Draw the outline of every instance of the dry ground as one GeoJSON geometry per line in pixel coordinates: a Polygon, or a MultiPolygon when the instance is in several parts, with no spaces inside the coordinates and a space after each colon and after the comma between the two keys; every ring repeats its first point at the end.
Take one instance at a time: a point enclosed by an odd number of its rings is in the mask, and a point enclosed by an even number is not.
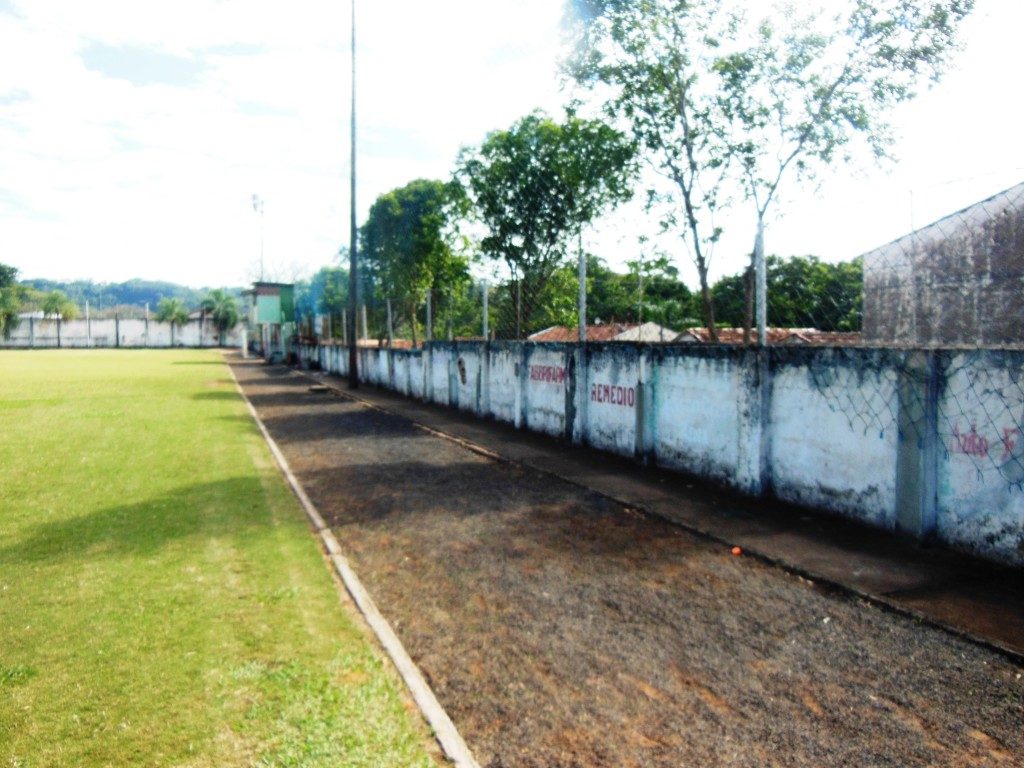
{"type": "Polygon", "coordinates": [[[417,429],[408,421],[329,395],[308,392],[308,382],[277,369],[252,364],[235,366],[244,388],[374,597],[484,766],[1024,766],[1024,670],[990,651],[762,564],[548,475],[491,460],[417,429]]]}

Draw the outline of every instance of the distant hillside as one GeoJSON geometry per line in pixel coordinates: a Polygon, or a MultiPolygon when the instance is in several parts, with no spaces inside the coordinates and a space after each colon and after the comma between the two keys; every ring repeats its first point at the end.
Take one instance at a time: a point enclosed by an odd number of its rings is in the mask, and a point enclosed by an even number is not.
{"type": "MultiPolygon", "coordinates": [[[[135,279],[120,283],[100,283],[82,280],[67,282],[42,279],[21,280],[22,285],[29,286],[43,292],[59,290],[65,293],[73,302],[81,307],[88,301],[92,309],[99,310],[127,306],[143,308],[148,303],[151,310],[155,312],[159,299],[166,297],[180,298],[191,309],[195,309],[212,289],[206,288],[197,289],[168,282],[135,279]]],[[[227,293],[237,296],[244,289],[240,288],[228,288],[227,293]]]]}

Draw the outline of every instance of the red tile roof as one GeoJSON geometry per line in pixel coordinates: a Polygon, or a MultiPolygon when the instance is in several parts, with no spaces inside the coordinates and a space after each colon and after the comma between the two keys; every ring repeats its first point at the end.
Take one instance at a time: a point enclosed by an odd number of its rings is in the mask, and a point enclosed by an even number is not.
{"type": "MultiPolygon", "coordinates": [[[[578,327],[555,326],[528,336],[528,340],[536,342],[561,342],[574,343],[579,341],[578,327]]],[[[587,341],[610,341],[626,331],[636,327],[636,324],[607,323],[603,324],[587,325],[587,341]]]]}

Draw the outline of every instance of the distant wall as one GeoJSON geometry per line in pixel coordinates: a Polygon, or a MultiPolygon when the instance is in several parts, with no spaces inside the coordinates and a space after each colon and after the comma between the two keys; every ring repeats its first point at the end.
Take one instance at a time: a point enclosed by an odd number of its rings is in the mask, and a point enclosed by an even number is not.
{"type": "MultiPolygon", "coordinates": [[[[422,350],[359,349],[360,380],[513,425],[721,482],[752,495],[770,496],[923,538],[933,538],[994,560],[1024,567],[1024,438],[1017,427],[1024,408],[1024,352],[963,353],[905,352],[877,349],[775,347],[762,350],[715,346],[679,347],[602,344],[461,343],[432,342],[422,350]]],[[[347,349],[340,346],[302,346],[301,361],[347,376],[347,349]]]]}
{"type": "MultiPolygon", "coordinates": [[[[175,325],[173,329],[170,324],[136,319],[78,319],[70,321],[31,319],[21,321],[8,340],[0,339],[0,347],[39,348],[71,347],[75,348],[94,347],[156,348],[169,347],[214,347],[219,345],[218,335],[211,321],[192,320],[182,325],[175,325]]],[[[241,344],[242,326],[237,326],[225,336],[225,346],[237,346],[241,344]]]]}
{"type": "Polygon", "coordinates": [[[925,346],[975,345],[979,346],[1020,345],[1024,335],[1024,315],[1021,311],[1021,289],[1024,282],[1024,183],[992,198],[864,255],[863,338],[865,342],[925,346]]]}

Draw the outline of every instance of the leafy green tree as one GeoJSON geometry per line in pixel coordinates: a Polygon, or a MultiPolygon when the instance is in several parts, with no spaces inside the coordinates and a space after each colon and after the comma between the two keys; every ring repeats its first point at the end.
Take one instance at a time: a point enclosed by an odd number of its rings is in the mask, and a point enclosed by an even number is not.
{"type": "Polygon", "coordinates": [[[224,345],[226,333],[236,326],[239,321],[239,312],[235,298],[222,289],[214,289],[209,294],[200,304],[200,308],[210,316],[218,333],[220,346],[224,345]]]}
{"type": "Polygon", "coordinates": [[[13,286],[17,281],[17,277],[19,270],[15,267],[0,263],[0,288],[5,288],[13,286]]]}
{"type": "Polygon", "coordinates": [[[648,191],[648,209],[659,211],[663,232],[677,232],[687,244],[698,273],[704,318],[713,339],[717,340],[712,292],[708,277],[714,249],[723,232],[714,217],[729,201],[730,144],[720,130],[724,126],[716,111],[716,93],[709,80],[721,41],[730,37],[739,25],[734,15],[721,12],[721,2],[685,0],[569,0],[566,19],[577,44],[565,67],[577,84],[606,96],[603,106],[606,117],[629,125],[635,139],[646,148],[654,166],[669,182],[666,188],[648,191]]]}
{"type": "Polygon", "coordinates": [[[608,208],[631,197],[636,168],[635,145],[622,134],[601,121],[581,119],[570,112],[562,124],[537,111],[519,120],[509,129],[489,133],[481,147],[463,150],[458,159],[457,178],[464,184],[474,217],[488,230],[478,246],[483,257],[506,265],[511,275],[508,299],[517,339],[546,321],[540,316],[546,311],[540,298],[553,274],[563,265],[572,238],[579,236],[583,228],[608,208]]]}
{"type": "Polygon", "coordinates": [[[55,290],[45,294],[42,298],[40,308],[46,316],[58,317],[63,320],[73,320],[77,315],[77,306],[61,291],[55,290]]]}
{"type": "Polygon", "coordinates": [[[721,80],[719,104],[747,198],[755,204],[756,228],[752,265],[764,255],[764,222],[785,179],[810,180],[822,169],[850,160],[857,143],[865,143],[876,158],[887,157],[892,141],[891,117],[895,106],[914,97],[923,82],[939,80],[956,48],[958,27],[973,8],[974,0],[847,0],[826,14],[811,12],[795,20],[790,13],[781,24],[778,14],[758,20],[751,45],[720,56],[714,67],[721,80]]]}
{"type": "Polygon", "coordinates": [[[0,264],[0,335],[5,339],[9,338],[11,333],[19,325],[19,314],[21,310],[24,291],[17,284],[18,269],[12,266],[0,264]]]}
{"type": "Polygon", "coordinates": [[[176,326],[180,326],[187,323],[189,314],[187,308],[181,299],[173,297],[165,297],[159,301],[157,308],[156,319],[159,322],[166,322],[170,324],[171,328],[171,344],[173,347],[176,326]]]}
{"type": "MultiPolygon", "coordinates": [[[[784,259],[771,255],[766,258],[768,294],[767,321],[770,327],[813,328],[820,330],[851,332],[860,330],[862,314],[862,265],[860,259],[834,264],[828,264],[813,256],[796,256],[784,259]]],[[[751,272],[750,268],[739,274],[723,278],[715,284],[714,293],[718,312],[723,321],[735,327],[741,327],[746,315],[746,298],[751,272]]]]}
{"type": "Polygon", "coordinates": [[[361,229],[363,259],[368,277],[380,300],[393,299],[396,323],[408,322],[414,344],[417,338],[416,308],[427,292],[431,293],[434,307],[439,307],[439,297],[450,295],[469,281],[467,259],[456,250],[451,241],[451,220],[454,213],[465,203],[458,185],[434,180],[418,179],[378,197],[370,209],[367,220],[361,229]]]}
{"type": "Polygon", "coordinates": [[[763,224],[782,181],[790,175],[809,176],[814,169],[847,157],[854,139],[864,139],[877,156],[884,154],[889,142],[889,118],[894,105],[913,97],[918,82],[940,75],[955,47],[958,26],[973,7],[974,0],[847,0],[829,4],[829,11],[796,16],[792,6],[775,5],[773,17],[786,19],[781,33],[771,18],[750,24],[746,4],[728,0],[569,0],[568,18],[579,43],[566,68],[581,86],[605,89],[605,113],[628,123],[673,186],[672,195],[651,194],[652,203],[670,202],[661,226],[685,231],[699,275],[706,322],[714,333],[714,304],[707,277],[711,251],[722,233],[714,218],[740,192],[753,201],[758,215],[754,254],[763,254],[763,224]]]}

